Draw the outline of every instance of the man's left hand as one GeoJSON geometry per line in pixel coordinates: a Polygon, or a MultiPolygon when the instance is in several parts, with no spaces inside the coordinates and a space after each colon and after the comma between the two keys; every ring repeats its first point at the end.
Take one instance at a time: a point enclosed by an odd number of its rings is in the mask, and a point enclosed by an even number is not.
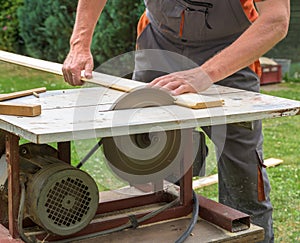
{"type": "Polygon", "coordinates": [[[210,87],[213,83],[210,77],[199,67],[193,69],[182,71],[176,72],[166,75],[160,77],[153,80],[149,85],[153,87],[157,87],[165,89],[170,91],[174,95],[179,95],[185,93],[197,93],[205,90],[210,87]]]}

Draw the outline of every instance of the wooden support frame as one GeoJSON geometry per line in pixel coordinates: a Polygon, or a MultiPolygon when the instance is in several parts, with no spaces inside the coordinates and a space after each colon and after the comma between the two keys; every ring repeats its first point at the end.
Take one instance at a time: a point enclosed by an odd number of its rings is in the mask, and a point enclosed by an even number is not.
{"type": "MultiPolygon", "coordinates": [[[[126,216],[116,217],[113,219],[105,219],[105,215],[112,212],[126,210],[149,205],[153,204],[168,203],[175,199],[176,196],[168,192],[162,190],[140,196],[129,197],[127,198],[103,202],[99,202],[98,208],[94,220],[84,229],[72,235],[64,237],[58,236],[49,237],[48,240],[56,240],[81,236],[94,233],[101,231],[115,228],[127,223],[130,219],[126,216]]],[[[183,133],[185,137],[183,139],[184,152],[181,170],[184,175],[180,181],[180,190],[179,194],[180,200],[180,204],[164,211],[150,219],[140,224],[142,225],[178,218],[186,216],[192,212],[192,167],[188,166],[192,158],[193,151],[192,141],[192,133],[193,129],[188,129],[187,133],[183,133]]],[[[62,142],[58,144],[59,154],[63,155],[67,161],[68,155],[66,154],[70,153],[70,142],[62,142]]],[[[147,214],[142,212],[135,214],[136,219],[142,217],[147,214]]],[[[42,239],[47,235],[43,234],[36,237],[42,239]]],[[[160,182],[155,182],[153,189],[156,189],[158,183],[160,182]]],[[[100,201],[101,199],[101,193],[100,195],[100,201]]]]}
{"type": "Polygon", "coordinates": [[[20,194],[19,161],[19,136],[15,135],[11,133],[6,133],[6,160],[8,164],[8,211],[9,227],[9,231],[10,235],[14,238],[19,238],[18,225],[18,214],[20,198],[20,194]]]}
{"type": "Polygon", "coordinates": [[[67,142],[61,142],[57,143],[58,157],[61,160],[69,164],[71,164],[71,142],[69,141],[67,142]]]}
{"type": "MultiPolygon", "coordinates": [[[[83,230],[69,237],[73,237],[97,232],[103,230],[110,229],[119,226],[128,222],[128,217],[122,217],[115,219],[111,219],[104,222],[97,220],[97,216],[105,214],[110,212],[138,207],[141,206],[146,206],[150,204],[171,202],[175,197],[174,195],[163,191],[160,191],[150,194],[111,201],[101,202],[99,204],[95,219],[83,230]]],[[[6,132],[6,157],[8,165],[8,189],[9,223],[8,228],[9,232],[14,239],[19,238],[20,235],[18,229],[18,214],[20,198],[19,151],[19,136],[6,132]]],[[[192,210],[192,168],[190,168],[180,181],[180,205],[173,207],[146,221],[142,224],[147,224],[175,218],[179,218],[188,215],[192,210]]],[[[58,145],[59,158],[67,163],[71,163],[71,154],[70,141],[66,142],[59,142],[58,145]]],[[[185,136],[183,165],[181,169],[186,170],[185,164],[189,164],[190,162],[192,151],[191,151],[192,136],[185,136]]],[[[135,216],[138,218],[144,216],[146,213],[140,213],[135,216]]],[[[67,237],[51,237],[54,239],[61,239],[67,237]]],[[[193,134],[191,128],[189,134],[193,134]]]]}
{"type": "MultiPolygon", "coordinates": [[[[166,203],[173,201],[176,197],[174,194],[167,191],[163,190],[140,196],[129,197],[115,200],[99,202],[96,215],[90,224],[82,230],[72,235],[66,236],[53,236],[46,238],[49,240],[70,239],[74,237],[84,236],[124,225],[129,221],[128,215],[123,215],[111,218],[106,216],[117,211],[128,210],[155,204],[166,203]]],[[[141,223],[143,225],[173,219],[184,217],[192,212],[193,200],[192,196],[193,192],[192,185],[192,168],[190,164],[193,152],[192,139],[192,129],[188,129],[184,136],[184,148],[183,159],[181,168],[181,172],[185,172],[180,182],[179,193],[180,201],[179,205],[174,206],[141,223]]],[[[8,230],[12,237],[16,239],[20,236],[18,229],[18,215],[20,196],[19,153],[19,136],[6,132],[6,155],[8,166],[8,187],[9,219],[8,230]]],[[[239,222],[249,227],[251,218],[247,215],[231,209],[225,206],[198,196],[200,198],[199,207],[204,207],[204,211],[199,212],[200,216],[208,220],[212,217],[214,223],[227,229],[232,232],[235,232],[234,223],[239,222]],[[231,213],[225,217],[223,215],[225,211],[231,213]]],[[[65,162],[70,163],[71,154],[70,142],[58,142],[59,157],[65,162]]],[[[134,217],[139,218],[145,216],[148,212],[134,212],[134,217]]],[[[35,234],[39,239],[43,239],[48,234],[40,233],[35,234]]]]}

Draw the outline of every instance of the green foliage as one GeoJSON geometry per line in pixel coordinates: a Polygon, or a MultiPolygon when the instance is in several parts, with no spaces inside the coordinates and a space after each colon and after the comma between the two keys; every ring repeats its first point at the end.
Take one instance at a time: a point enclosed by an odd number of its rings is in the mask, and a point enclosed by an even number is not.
{"type": "Polygon", "coordinates": [[[276,58],[286,58],[290,59],[294,62],[300,62],[300,57],[299,52],[300,54],[299,35],[300,27],[299,23],[300,19],[299,11],[300,9],[300,1],[298,0],[291,0],[290,3],[290,9],[291,14],[288,34],[287,34],[286,38],[279,43],[272,49],[266,54],[266,56],[276,58]]]}
{"type": "Polygon", "coordinates": [[[295,63],[291,63],[290,74],[288,75],[286,74],[283,79],[286,81],[284,82],[296,82],[300,83],[300,62],[293,62],[295,63]]]}
{"type": "Polygon", "coordinates": [[[300,78],[299,74],[293,74],[296,76],[292,77],[294,76],[290,76],[287,74],[285,74],[283,78],[284,81],[287,82],[300,82],[300,78]]]}
{"type": "Polygon", "coordinates": [[[20,21],[20,33],[25,42],[26,49],[26,53],[31,56],[37,58],[50,60],[51,61],[62,62],[66,56],[69,49],[69,40],[74,22],[75,18],[75,12],[77,4],[77,1],[60,0],[24,0],[24,6],[19,9],[18,14],[20,21]]]}
{"type": "Polygon", "coordinates": [[[95,67],[98,65],[111,58],[127,52],[135,50],[136,33],[136,29],[137,23],[141,14],[143,13],[144,9],[143,1],[129,0],[115,0],[111,1],[108,1],[104,10],[96,27],[93,39],[92,47],[92,51],[94,55],[95,63],[95,67]]]}
{"type": "Polygon", "coordinates": [[[12,52],[16,52],[20,53],[22,49],[23,45],[22,44],[22,40],[19,35],[19,31],[18,28],[19,22],[17,16],[17,9],[23,4],[23,0],[13,0],[15,1],[0,0],[0,49],[12,52]]]}
{"type": "MultiPolygon", "coordinates": [[[[66,56],[69,49],[69,41],[74,23],[77,1],[57,0],[24,0],[24,6],[19,9],[18,14],[20,21],[20,32],[25,42],[26,52],[29,56],[54,61],[62,62],[66,56]]],[[[108,2],[96,27],[93,39],[92,48],[96,66],[113,57],[118,55],[135,49],[136,31],[136,26],[139,18],[144,10],[144,6],[142,1],[130,0],[125,1],[119,0],[108,1],[108,2]]]]}

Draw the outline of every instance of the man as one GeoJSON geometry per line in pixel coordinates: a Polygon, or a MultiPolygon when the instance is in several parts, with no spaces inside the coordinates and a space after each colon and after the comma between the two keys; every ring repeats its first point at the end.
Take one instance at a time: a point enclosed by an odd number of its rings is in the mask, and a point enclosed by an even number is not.
{"type": "MultiPolygon", "coordinates": [[[[204,91],[214,83],[252,91],[259,92],[259,64],[256,60],[287,35],[289,20],[289,0],[270,0],[260,1],[255,4],[252,0],[208,0],[204,1],[194,0],[145,0],[146,12],[141,18],[139,24],[139,36],[137,40],[137,50],[156,49],[171,51],[186,56],[199,66],[180,71],[180,64],[174,68],[175,72],[159,77],[155,71],[137,70],[134,75],[135,79],[147,82],[151,81],[150,85],[168,89],[172,94],[176,95],[188,92],[197,92],[204,91]]],[[[272,207],[269,196],[270,187],[266,172],[263,165],[261,121],[253,121],[250,129],[234,124],[202,128],[210,136],[213,128],[216,135],[211,138],[216,146],[218,158],[219,188],[219,201],[227,205],[251,215],[252,222],[263,227],[265,231],[265,237],[264,242],[274,242],[272,226],[272,207]]],[[[90,51],[92,36],[97,20],[106,2],[105,0],[79,0],[76,21],[70,43],[70,51],[64,63],[63,70],[65,80],[72,85],[81,85],[80,76],[81,70],[85,70],[85,77],[92,78],[93,60],[90,51]]],[[[145,63],[153,61],[144,54],[136,58],[138,68],[145,63]]]]}

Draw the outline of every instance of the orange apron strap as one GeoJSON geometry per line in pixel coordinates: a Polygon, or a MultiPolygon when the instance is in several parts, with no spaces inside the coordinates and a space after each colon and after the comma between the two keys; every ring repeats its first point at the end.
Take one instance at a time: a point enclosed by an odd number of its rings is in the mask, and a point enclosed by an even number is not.
{"type": "Polygon", "coordinates": [[[259,77],[261,77],[262,73],[261,65],[260,64],[259,60],[256,60],[254,63],[249,66],[250,69],[255,72],[258,76],[259,77]]]}
{"type": "Polygon", "coordinates": [[[146,11],[145,11],[140,18],[137,26],[137,37],[139,37],[139,36],[143,31],[145,28],[150,22],[146,14],[146,11]]]}
{"type": "MultiPolygon", "coordinates": [[[[262,0],[256,0],[253,2],[252,0],[240,0],[245,13],[250,21],[253,22],[258,18],[258,13],[255,8],[254,3],[255,2],[258,2],[262,0]]],[[[262,71],[261,72],[261,67],[259,61],[259,59],[252,64],[248,67],[258,75],[258,77],[261,77],[262,71]]]]}

